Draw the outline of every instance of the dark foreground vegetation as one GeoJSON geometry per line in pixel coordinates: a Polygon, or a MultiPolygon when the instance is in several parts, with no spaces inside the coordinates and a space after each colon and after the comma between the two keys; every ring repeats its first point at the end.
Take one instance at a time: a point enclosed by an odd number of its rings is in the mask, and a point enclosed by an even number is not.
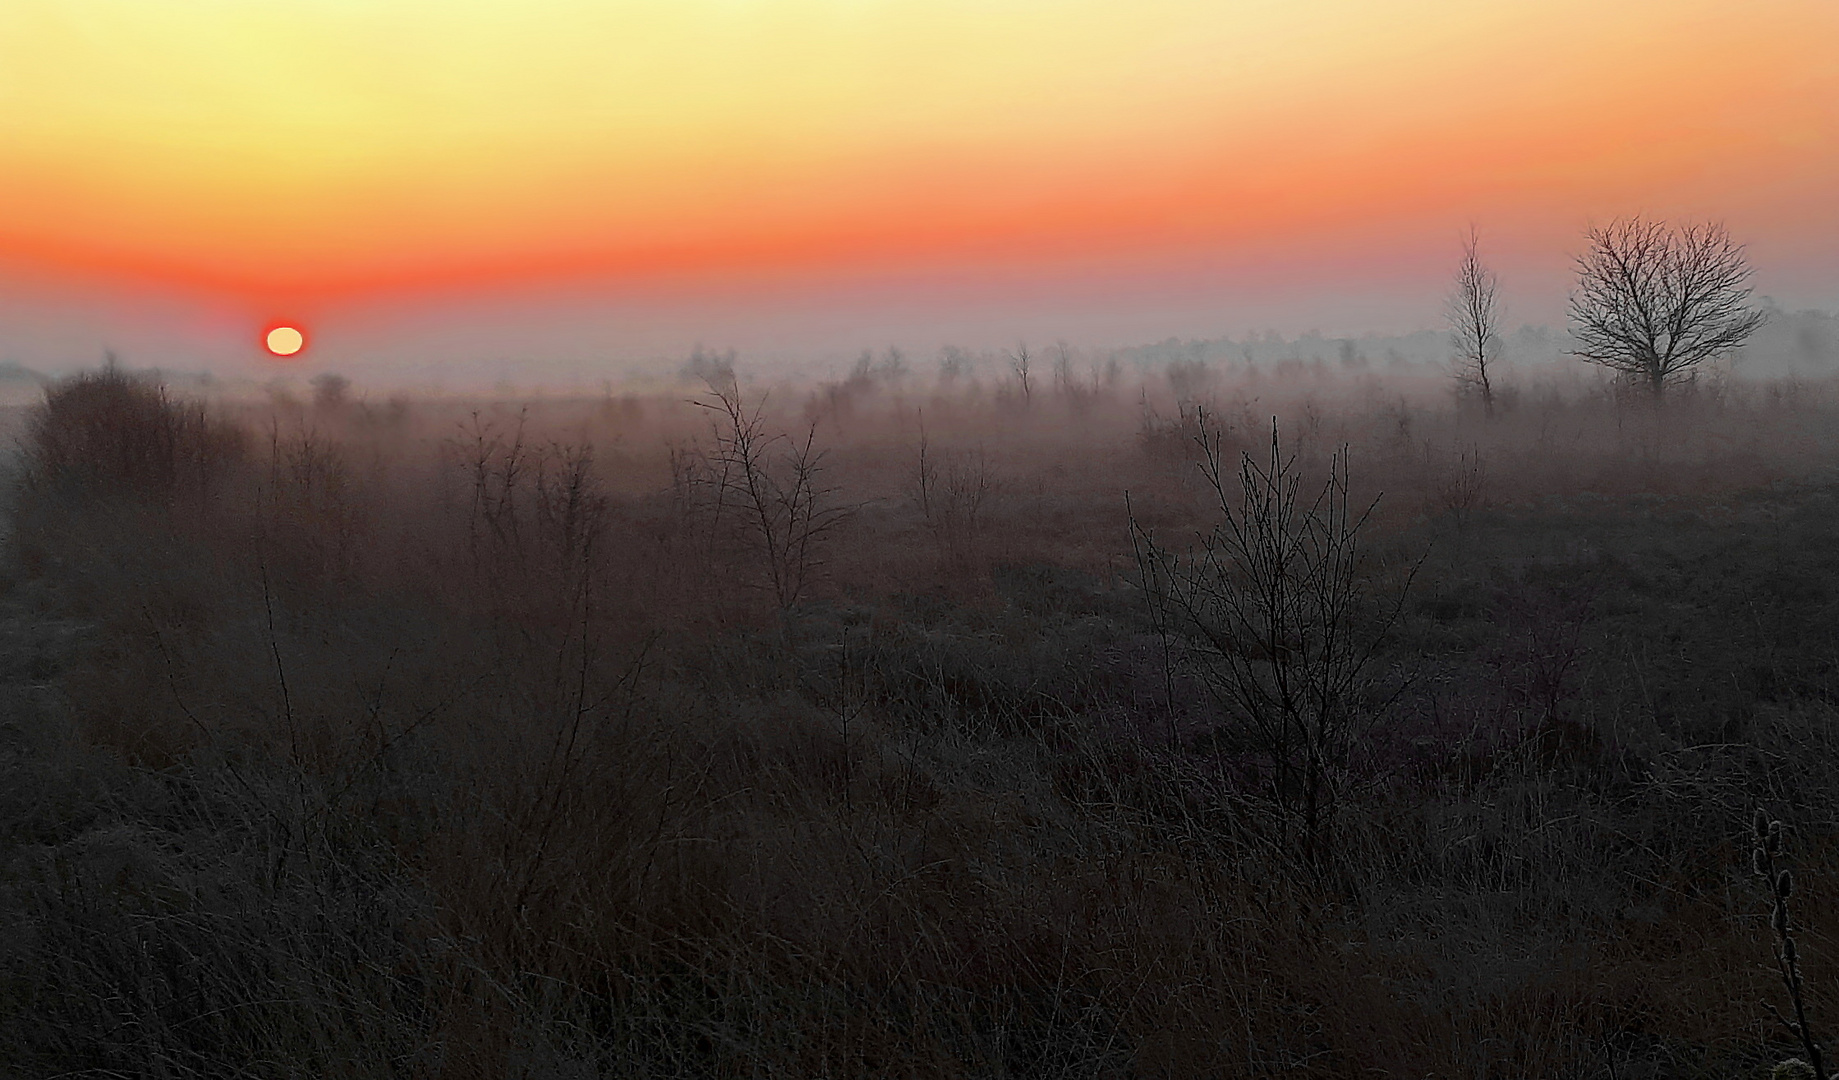
{"type": "Polygon", "coordinates": [[[1839,1033],[1839,584],[1839,402],[1825,385],[1704,384],[1659,402],[1600,383],[1527,383],[1489,418],[1375,382],[1284,386],[1186,371],[1176,386],[897,390],[862,380],[810,394],[744,394],[718,369],[700,395],[533,403],[199,407],[113,370],[58,385],[26,433],[4,585],[0,814],[0,1075],[104,1077],[1761,1077],[1801,1045],[1769,1010],[1791,1011],[1769,921],[1787,883],[1810,1033],[1839,1033]],[[1755,813],[1784,823],[1752,868],[1755,813]]]}

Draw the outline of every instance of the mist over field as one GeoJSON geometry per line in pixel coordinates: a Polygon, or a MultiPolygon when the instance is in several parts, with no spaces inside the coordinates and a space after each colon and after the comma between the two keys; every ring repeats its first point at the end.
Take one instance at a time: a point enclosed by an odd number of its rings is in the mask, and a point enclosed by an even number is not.
{"type": "MultiPolygon", "coordinates": [[[[922,402],[944,376],[995,391],[1015,377],[1008,354],[1023,346],[1041,354],[1050,371],[1064,348],[1068,374],[1081,380],[1156,384],[1194,374],[1275,389],[1361,384],[1428,400],[1450,395],[1448,331],[1428,329],[1410,333],[1331,337],[1315,331],[1286,336],[1272,329],[1206,339],[1174,338],[1123,345],[1092,345],[1051,336],[981,347],[884,344],[817,351],[745,353],[712,340],[667,356],[630,352],[628,358],[474,359],[380,365],[357,356],[344,363],[316,355],[284,365],[198,365],[195,351],[146,350],[171,361],[163,365],[108,349],[106,354],[190,394],[222,400],[312,397],[314,380],[331,374],[347,381],[351,398],[379,406],[393,397],[542,399],[692,393],[701,386],[689,358],[699,353],[727,357],[752,384],[797,394],[875,373],[887,392],[922,402]]],[[[1770,319],[1741,352],[1706,374],[1747,383],[1790,378],[1820,380],[1839,373],[1839,316],[1817,310],[1786,311],[1770,306],[1770,319]]],[[[1501,335],[1502,371],[1508,388],[1591,377],[1567,352],[1574,344],[1563,327],[1521,325],[1501,335]]],[[[0,369],[0,403],[23,405],[37,401],[47,381],[96,366],[99,356],[59,349],[15,348],[0,369]]]]}
{"type": "Polygon", "coordinates": [[[1749,874],[1752,813],[1789,822],[1767,851],[1797,872],[1790,930],[1816,1004],[1833,969],[1833,589],[1839,384],[1830,377],[1830,315],[1776,312],[1740,358],[1651,392],[1577,362],[1569,337],[1531,327],[1502,335],[1490,411],[1452,375],[1448,332],[1338,339],[1265,335],[1100,350],[1060,344],[915,356],[878,348],[826,378],[701,348],[652,374],[587,390],[376,391],[332,373],[263,382],[103,368],[54,381],[8,415],[17,445],[6,598],[6,941],[0,1044],[25,1071],[199,1072],[246,1059],[260,1075],[701,1075],[768,1068],[798,1075],[1541,1075],[1760,1075],[1795,1047],[1770,1014],[1769,885],[1749,874]]]}
{"type": "Polygon", "coordinates": [[[780,1078],[1833,1080],[1839,1073],[1839,187],[1839,7],[1826,0],[1398,0],[596,0],[8,1],[0,4],[0,1080],[780,1078]]]}

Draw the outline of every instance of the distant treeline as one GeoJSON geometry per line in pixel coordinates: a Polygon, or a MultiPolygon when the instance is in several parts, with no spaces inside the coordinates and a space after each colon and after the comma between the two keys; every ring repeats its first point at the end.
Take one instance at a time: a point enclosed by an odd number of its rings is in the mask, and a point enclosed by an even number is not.
{"type": "MultiPolygon", "coordinates": [[[[1172,337],[1156,343],[1115,350],[1115,355],[1124,366],[1151,370],[1177,362],[1278,368],[1287,364],[1355,369],[1447,363],[1450,349],[1446,332],[1426,330],[1404,335],[1366,335],[1336,338],[1312,332],[1289,338],[1272,331],[1255,332],[1239,338],[1181,339],[1172,337]]],[[[1736,373],[1768,376],[1829,374],[1839,365],[1839,315],[1819,310],[1786,311],[1765,301],[1768,319],[1732,364],[1736,373]]],[[[1505,335],[1503,362],[1507,365],[1539,365],[1566,359],[1573,342],[1567,330],[1546,326],[1524,325],[1505,335]]]]}

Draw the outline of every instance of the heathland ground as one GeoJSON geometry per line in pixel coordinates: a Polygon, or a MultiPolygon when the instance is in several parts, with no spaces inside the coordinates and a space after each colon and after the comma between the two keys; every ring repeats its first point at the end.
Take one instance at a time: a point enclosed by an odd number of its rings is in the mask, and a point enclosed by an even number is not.
{"type": "Polygon", "coordinates": [[[1796,1047],[1767,1009],[1784,1003],[1746,830],[1758,806],[1785,820],[1815,1033],[1839,1029],[1839,389],[1826,382],[1707,380],[1657,403],[1579,375],[1526,376],[1491,420],[1427,383],[1352,374],[1278,379],[1190,365],[1170,380],[917,385],[872,377],[811,389],[712,380],[673,394],[564,400],[196,403],[114,370],[63,383],[17,421],[21,449],[0,590],[0,1076],[1080,1076],[1757,1077],[1796,1047]],[[1238,455],[1268,462],[1273,424],[1306,509],[1345,449],[1354,570],[1333,627],[1305,618],[1267,654],[1169,614],[1145,545],[1181,561],[1239,500],[1238,455]],[[1275,744],[1232,691],[1234,663],[1295,672],[1327,629],[1364,644],[1318,753],[1327,811],[1307,825],[1275,744]],[[1227,466],[1224,505],[1195,463],[1212,436],[1227,466]]]}

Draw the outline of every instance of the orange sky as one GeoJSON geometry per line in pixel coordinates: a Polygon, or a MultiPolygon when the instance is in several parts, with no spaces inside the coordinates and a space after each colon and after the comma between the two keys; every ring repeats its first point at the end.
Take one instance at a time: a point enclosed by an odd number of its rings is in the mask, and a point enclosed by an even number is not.
{"type": "Polygon", "coordinates": [[[1256,268],[1281,255],[1295,274],[1354,288],[1396,254],[1416,272],[1471,218],[1500,239],[1502,259],[1551,267],[1584,222],[1628,211],[1718,217],[1780,263],[1778,288],[1829,297],[1839,223],[1839,5],[1829,0],[1591,0],[486,0],[9,0],[0,7],[0,271],[16,281],[165,289],[268,314],[551,288],[699,287],[698,282],[1081,273],[1150,282],[1196,265],[1256,268]],[[1408,236],[1428,238],[1421,253],[1400,251],[1408,236]]]}

